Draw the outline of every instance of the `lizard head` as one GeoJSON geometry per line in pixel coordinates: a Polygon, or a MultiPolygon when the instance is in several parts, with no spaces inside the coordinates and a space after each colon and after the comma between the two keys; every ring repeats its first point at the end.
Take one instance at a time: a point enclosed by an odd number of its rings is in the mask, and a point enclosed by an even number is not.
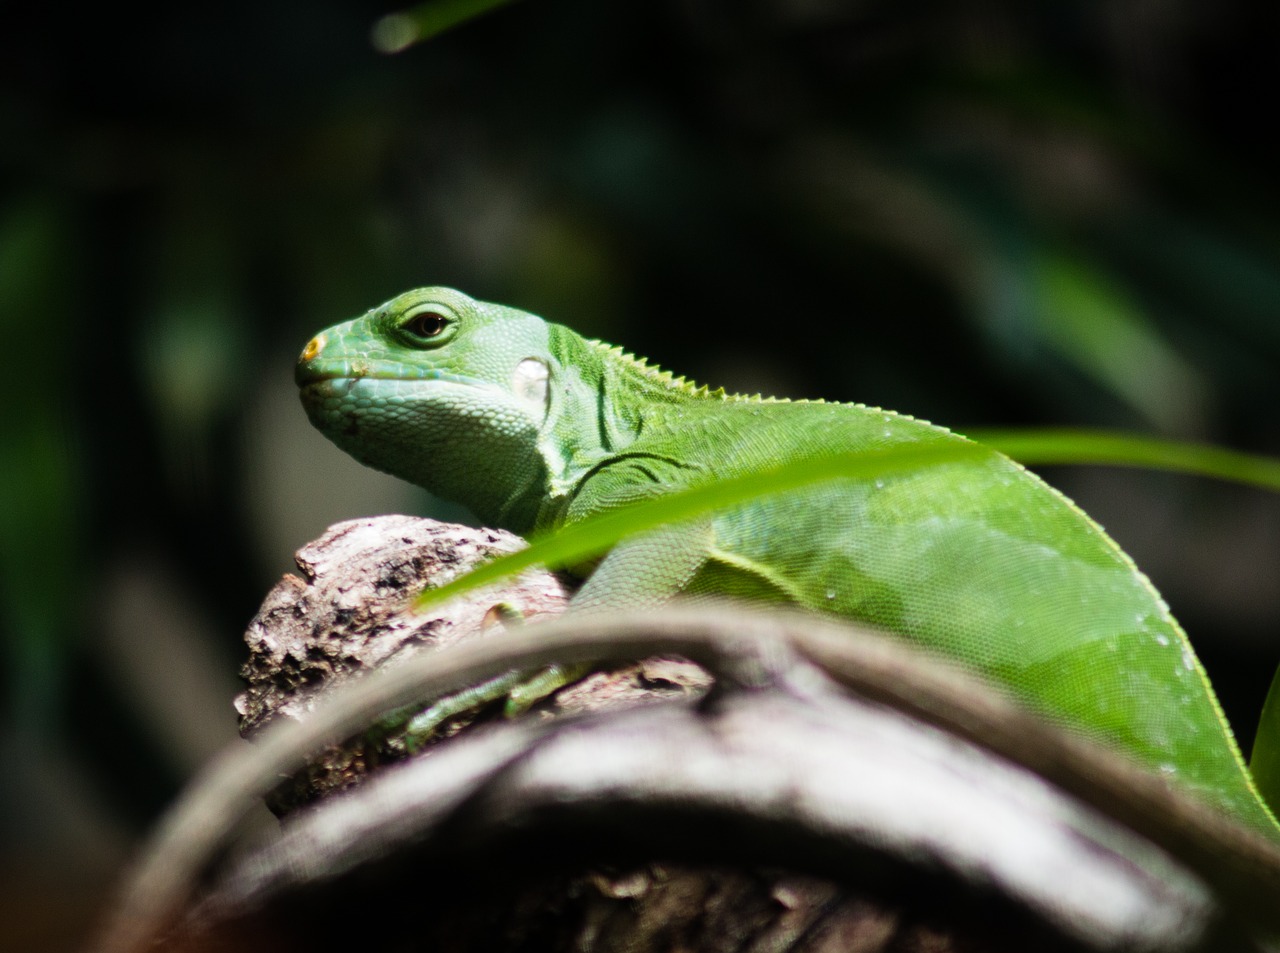
{"type": "Polygon", "coordinates": [[[295,370],[302,401],[313,424],[340,447],[365,464],[413,482],[442,497],[464,503],[485,520],[518,529],[532,496],[539,496],[548,476],[537,447],[550,408],[549,387],[553,361],[549,325],[534,315],[473,299],[449,288],[423,288],[406,292],[354,319],[329,328],[314,337],[302,351],[295,370]]]}

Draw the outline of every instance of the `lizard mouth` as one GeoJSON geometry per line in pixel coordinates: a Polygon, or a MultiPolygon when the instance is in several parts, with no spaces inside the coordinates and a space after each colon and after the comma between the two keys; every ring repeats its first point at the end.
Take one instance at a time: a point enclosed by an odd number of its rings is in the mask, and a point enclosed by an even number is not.
{"type": "Polygon", "coordinates": [[[471,378],[434,369],[389,367],[362,369],[331,361],[327,366],[298,364],[295,375],[300,397],[306,405],[327,406],[334,411],[343,405],[356,412],[368,402],[416,402],[443,391],[457,391],[473,395],[478,390],[488,390],[491,386],[471,378]]]}
{"type": "Polygon", "coordinates": [[[295,366],[295,383],[301,387],[331,381],[344,381],[353,382],[365,377],[376,376],[375,369],[360,361],[329,357],[325,358],[313,353],[313,341],[302,354],[295,366]]]}
{"type": "Polygon", "coordinates": [[[481,383],[472,378],[439,370],[395,368],[372,368],[365,370],[348,366],[334,367],[316,367],[299,363],[295,373],[295,382],[301,388],[312,388],[328,385],[328,389],[345,393],[363,382],[388,381],[409,385],[440,382],[471,386],[481,383]]]}
{"type": "Polygon", "coordinates": [[[346,396],[358,382],[361,378],[336,376],[314,376],[306,379],[299,379],[298,383],[301,390],[305,395],[320,397],[339,397],[346,396]]]}

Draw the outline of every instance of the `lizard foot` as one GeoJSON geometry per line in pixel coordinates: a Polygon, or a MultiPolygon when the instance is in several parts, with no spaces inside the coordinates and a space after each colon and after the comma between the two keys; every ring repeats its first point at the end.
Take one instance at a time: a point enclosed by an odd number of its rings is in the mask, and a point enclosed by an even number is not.
{"type": "MultiPolygon", "coordinates": [[[[551,665],[531,676],[521,671],[511,671],[440,699],[411,718],[405,726],[405,744],[410,754],[416,753],[446,721],[458,715],[504,699],[503,717],[511,718],[520,715],[561,688],[578,680],[590,671],[590,665],[580,664],[571,666],[551,665]]],[[[520,625],[524,618],[519,610],[506,603],[497,603],[488,610],[481,625],[484,630],[507,625],[520,625]]]]}

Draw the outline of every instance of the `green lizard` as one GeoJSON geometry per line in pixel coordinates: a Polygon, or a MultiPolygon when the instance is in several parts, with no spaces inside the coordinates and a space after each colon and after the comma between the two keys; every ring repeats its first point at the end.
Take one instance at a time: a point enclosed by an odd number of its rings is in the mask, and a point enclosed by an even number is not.
{"type": "MultiPolygon", "coordinates": [[[[786,603],[868,622],[927,646],[998,682],[1050,718],[1153,769],[1260,831],[1280,839],[1280,828],[1255,787],[1199,661],[1161,597],[1116,544],[1069,500],[1008,458],[993,451],[869,479],[844,478],[764,497],[627,539],[594,566],[578,567],[587,578],[572,603],[577,610],[632,609],[660,604],[677,594],[726,596],[786,603]]],[[[823,453],[955,445],[966,438],[913,418],[865,406],[730,395],[689,383],[625,353],[519,310],[479,301],[447,288],[425,288],[404,293],[362,316],[320,332],[304,349],[296,369],[302,400],[314,425],[355,458],[469,507],[481,520],[522,534],[553,529],[644,498],[823,453]]]]}

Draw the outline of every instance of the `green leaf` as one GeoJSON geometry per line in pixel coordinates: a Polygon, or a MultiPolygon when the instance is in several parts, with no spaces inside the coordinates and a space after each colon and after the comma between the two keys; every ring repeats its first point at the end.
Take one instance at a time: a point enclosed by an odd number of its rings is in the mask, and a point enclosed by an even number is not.
{"type": "Polygon", "coordinates": [[[385,15],[375,22],[370,35],[371,43],[378,51],[389,54],[398,53],[417,43],[433,37],[513,0],[431,0],[407,10],[385,15]]]}
{"type": "Polygon", "coordinates": [[[1280,809],[1280,669],[1274,677],[1262,711],[1255,739],[1249,767],[1259,791],[1273,811],[1280,809]]]}
{"type": "Polygon", "coordinates": [[[910,471],[923,466],[987,455],[990,450],[975,443],[947,443],[939,445],[917,446],[873,452],[848,452],[795,461],[783,466],[764,469],[627,506],[571,525],[550,535],[533,537],[527,549],[499,558],[442,587],[426,591],[415,605],[420,610],[535,565],[563,566],[581,562],[604,553],[622,539],[669,523],[689,519],[761,496],[842,477],[872,478],[893,472],[910,471]]]}
{"type": "Polygon", "coordinates": [[[1208,388],[1195,369],[1165,341],[1157,325],[1116,277],[1108,274],[1103,265],[1057,250],[1046,250],[1038,256],[1033,271],[1034,299],[1031,310],[1042,334],[1061,355],[1163,430],[1174,430],[1200,415],[1208,388]]]}
{"type": "Polygon", "coordinates": [[[1109,431],[1066,428],[972,430],[969,437],[996,449],[1025,465],[1083,464],[1134,467],[1207,477],[1280,492],[1280,460],[1208,445],[1109,431]]]}
{"type": "Polygon", "coordinates": [[[820,456],[746,474],[639,503],[573,524],[549,536],[534,537],[527,549],[497,559],[452,582],[422,594],[415,606],[421,610],[536,565],[562,566],[576,564],[606,552],[624,538],[766,495],[838,478],[869,478],[983,456],[993,448],[1025,464],[1101,464],[1155,469],[1227,480],[1280,492],[1280,461],[1210,446],[1105,431],[1030,429],[974,432],[975,443],[949,443],[896,447],[876,452],[852,452],[820,456]]]}

